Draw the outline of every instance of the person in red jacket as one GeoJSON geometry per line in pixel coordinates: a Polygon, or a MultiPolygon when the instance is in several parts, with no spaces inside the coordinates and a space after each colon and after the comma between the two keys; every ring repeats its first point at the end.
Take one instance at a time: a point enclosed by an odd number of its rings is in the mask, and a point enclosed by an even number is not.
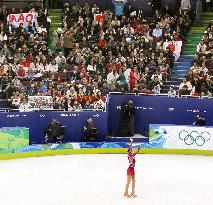
{"type": "Polygon", "coordinates": [[[134,169],[136,161],[135,159],[136,153],[137,155],[140,151],[141,147],[141,144],[139,147],[137,151],[135,153],[134,150],[132,147],[132,145],[133,139],[130,139],[131,143],[130,142],[130,146],[128,150],[128,154],[129,166],[127,170],[127,181],[125,189],[124,196],[129,197],[137,197],[137,195],[135,193],[135,171],[134,169]],[[128,192],[128,191],[130,183],[131,183],[132,180],[132,191],[130,196],[128,192]]]}
{"type": "Polygon", "coordinates": [[[24,66],[20,66],[18,70],[17,71],[17,76],[21,78],[22,78],[26,77],[26,73],[23,67],[24,66]]]}
{"type": "Polygon", "coordinates": [[[137,82],[140,77],[138,72],[136,68],[135,68],[131,70],[130,75],[129,84],[130,82],[130,90],[133,91],[137,82]]]}
{"type": "Polygon", "coordinates": [[[22,66],[24,67],[28,67],[29,69],[30,64],[25,57],[22,61],[22,66]]]}

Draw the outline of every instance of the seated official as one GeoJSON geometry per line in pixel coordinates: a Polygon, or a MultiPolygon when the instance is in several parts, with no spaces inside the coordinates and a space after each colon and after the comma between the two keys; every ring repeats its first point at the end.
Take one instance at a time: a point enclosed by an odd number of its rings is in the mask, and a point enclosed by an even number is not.
{"type": "Polygon", "coordinates": [[[51,143],[62,143],[64,139],[65,128],[67,128],[61,124],[57,119],[53,118],[52,120],[45,130],[46,138],[46,142],[51,143]]]}
{"type": "Polygon", "coordinates": [[[98,129],[96,127],[92,118],[88,118],[86,124],[84,126],[84,131],[85,141],[97,141],[97,139],[98,129]]]}

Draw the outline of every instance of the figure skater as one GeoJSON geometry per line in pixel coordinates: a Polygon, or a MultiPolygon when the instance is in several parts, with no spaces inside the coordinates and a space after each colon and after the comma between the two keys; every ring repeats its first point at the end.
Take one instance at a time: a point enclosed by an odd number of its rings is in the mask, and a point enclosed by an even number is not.
{"type": "Polygon", "coordinates": [[[133,139],[130,139],[131,143],[130,142],[130,146],[128,150],[128,154],[129,166],[127,170],[127,183],[125,189],[124,196],[129,197],[137,197],[137,195],[135,193],[135,173],[134,169],[136,160],[135,159],[135,155],[139,153],[141,148],[141,144],[139,147],[137,151],[135,153],[134,150],[132,147],[132,145],[133,139]],[[131,180],[132,182],[132,190],[131,195],[128,194],[129,184],[130,186],[131,180]]]}

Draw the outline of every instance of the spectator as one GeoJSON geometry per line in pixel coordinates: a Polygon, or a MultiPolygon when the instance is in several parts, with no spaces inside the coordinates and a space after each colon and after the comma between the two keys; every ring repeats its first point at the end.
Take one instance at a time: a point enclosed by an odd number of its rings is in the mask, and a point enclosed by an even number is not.
{"type": "Polygon", "coordinates": [[[19,111],[22,112],[29,112],[30,110],[28,102],[26,98],[25,98],[21,99],[21,101],[19,107],[19,111]]]}
{"type": "Polygon", "coordinates": [[[63,47],[64,45],[65,58],[69,57],[68,56],[68,55],[73,48],[73,33],[71,28],[70,30],[69,30],[64,33],[64,38],[63,41],[64,39],[63,47]]]}
{"type": "MultiPolygon", "coordinates": [[[[198,26],[202,24],[201,19],[201,12],[203,11],[202,6],[202,1],[201,0],[197,0],[195,6],[195,25],[198,26]]],[[[206,1],[210,1],[212,0],[208,0],[206,1]]]]}
{"type": "Polygon", "coordinates": [[[180,84],[179,89],[179,90],[183,90],[181,89],[186,88],[190,91],[192,90],[192,86],[190,82],[186,80],[188,79],[184,78],[182,83],[180,84]],[[184,88],[184,86],[185,86],[185,87],[184,88]]]}
{"type": "Polygon", "coordinates": [[[127,1],[128,0],[116,0],[118,1],[112,0],[112,2],[115,8],[115,16],[120,17],[124,15],[124,7],[127,1]]]}
{"type": "Polygon", "coordinates": [[[156,24],[156,28],[153,30],[152,35],[157,38],[161,38],[163,33],[162,30],[162,28],[161,30],[158,24],[156,24]]]}
{"type": "Polygon", "coordinates": [[[171,97],[176,97],[177,94],[175,88],[174,90],[174,86],[171,86],[169,91],[168,92],[168,96],[171,97]]]}
{"type": "Polygon", "coordinates": [[[181,0],[181,5],[180,10],[181,14],[182,14],[186,15],[189,11],[191,8],[190,0],[181,0]]]}
{"type": "Polygon", "coordinates": [[[47,71],[55,73],[58,72],[58,64],[56,64],[56,60],[52,60],[52,61],[47,67],[47,71]]]}
{"type": "MultiPolygon", "coordinates": [[[[73,5],[66,3],[64,7],[64,12],[63,16],[64,28],[58,28],[54,35],[53,46],[57,51],[50,51],[51,46],[48,43],[49,34],[48,30],[51,19],[48,20],[48,10],[37,8],[33,4],[30,4],[31,11],[35,11],[38,20],[33,24],[30,23],[25,29],[21,23],[17,29],[10,26],[3,29],[0,33],[0,62],[3,67],[2,83],[3,87],[10,89],[11,76],[15,75],[18,82],[15,88],[22,94],[25,89],[27,94],[32,95],[49,95],[53,97],[54,101],[54,107],[69,110],[84,108],[103,108],[105,105],[105,99],[108,92],[132,92],[159,93],[161,84],[169,77],[174,63],[174,45],[164,46],[167,41],[184,39],[190,25],[190,21],[185,15],[177,16],[171,16],[160,11],[156,11],[152,18],[144,20],[141,15],[132,5],[128,5],[124,10],[125,1],[114,1],[116,14],[108,10],[103,10],[99,5],[95,4],[91,6],[87,3],[82,6],[77,3],[73,5]],[[29,81],[33,78],[36,81],[29,81]],[[23,67],[20,72],[19,67],[23,67]]],[[[211,87],[210,80],[207,84],[207,76],[209,73],[211,54],[210,50],[206,44],[212,31],[210,30],[207,37],[203,38],[202,53],[206,58],[198,56],[198,65],[195,73],[191,73],[189,79],[194,88],[200,87],[200,92],[206,90],[199,85],[206,81],[205,85],[206,89],[211,87]]],[[[18,12],[13,9],[14,13],[18,12]]]]}
{"type": "Polygon", "coordinates": [[[54,33],[55,37],[54,35],[53,45],[56,49],[56,52],[61,52],[63,45],[63,33],[62,35],[63,32],[61,28],[58,28],[56,32],[54,33]]]}

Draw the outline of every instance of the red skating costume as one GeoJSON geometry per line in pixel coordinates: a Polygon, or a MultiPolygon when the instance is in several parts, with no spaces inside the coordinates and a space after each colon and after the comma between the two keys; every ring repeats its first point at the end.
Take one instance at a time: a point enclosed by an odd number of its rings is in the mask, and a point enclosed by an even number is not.
{"type": "Polygon", "coordinates": [[[135,193],[135,171],[134,169],[136,161],[135,158],[136,154],[139,153],[140,149],[140,146],[136,152],[135,153],[132,147],[132,143],[133,141],[134,140],[130,139],[131,142],[130,147],[128,151],[129,155],[128,153],[129,166],[127,170],[127,181],[125,189],[124,196],[129,197],[137,197],[137,195],[135,193]],[[128,192],[129,186],[132,181],[132,189],[131,196],[128,192]]]}
{"type": "Polygon", "coordinates": [[[135,155],[137,154],[130,154],[132,153],[128,154],[129,166],[127,170],[127,175],[135,175],[135,173],[134,169],[136,160],[135,159],[135,155]]]}

